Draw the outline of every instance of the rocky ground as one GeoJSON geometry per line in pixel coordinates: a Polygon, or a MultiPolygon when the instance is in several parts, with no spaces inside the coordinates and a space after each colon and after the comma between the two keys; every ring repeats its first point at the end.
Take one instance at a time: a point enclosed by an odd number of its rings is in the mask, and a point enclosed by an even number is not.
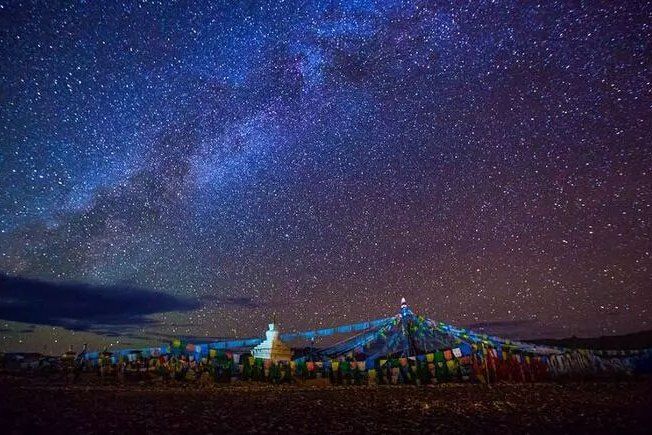
{"type": "Polygon", "coordinates": [[[494,385],[490,387],[468,384],[451,384],[421,387],[407,386],[341,387],[282,386],[241,383],[228,385],[166,384],[158,382],[120,384],[99,382],[89,377],[73,383],[47,378],[21,377],[0,374],[0,427],[3,433],[154,433],[158,432],[175,433],[276,432],[349,433],[369,432],[510,433],[649,433],[652,408],[652,379],[643,379],[620,382],[598,382],[494,385]]]}

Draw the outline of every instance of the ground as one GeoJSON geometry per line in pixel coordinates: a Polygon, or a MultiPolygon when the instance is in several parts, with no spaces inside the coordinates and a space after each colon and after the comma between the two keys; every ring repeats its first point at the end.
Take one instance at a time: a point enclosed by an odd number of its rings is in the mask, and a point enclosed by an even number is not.
{"type": "Polygon", "coordinates": [[[154,433],[188,431],[204,434],[238,432],[310,432],[314,433],[353,432],[501,433],[646,433],[652,407],[652,379],[572,383],[508,384],[487,386],[468,384],[450,384],[430,386],[317,387],[305,386],[278,386],[250,383],[225,385],[165,384],[158,382],[118,384],[103,384],[89,377],[70,384],[61,380],[2,374],[0,378],[0,420],[3,433],[154,433]]]}

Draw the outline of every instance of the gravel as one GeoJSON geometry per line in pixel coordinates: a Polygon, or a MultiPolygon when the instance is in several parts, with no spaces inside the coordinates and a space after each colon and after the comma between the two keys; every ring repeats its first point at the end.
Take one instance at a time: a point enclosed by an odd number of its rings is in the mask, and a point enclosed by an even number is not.
{"type": "Polygon", "coordinates": [[[489,387],[471,384],[447,384],[424,386],[379,386],[315,387],[290,385],[280,386],[241,382],[228,385],[149,382],[119,384],[115,381],[107,382],[88,376],[72,383],[57,379],[1,374],[0,379],[0,427],[3,433],[145,433],[187,431],[204,434],[232,432],[253,433],[295,432],[300,433],[377,433],[381,432],[464,433],[645,433],[649,430],[650,412],[652,408],[652,378],[615,382],[502,384],[489,387]]]}

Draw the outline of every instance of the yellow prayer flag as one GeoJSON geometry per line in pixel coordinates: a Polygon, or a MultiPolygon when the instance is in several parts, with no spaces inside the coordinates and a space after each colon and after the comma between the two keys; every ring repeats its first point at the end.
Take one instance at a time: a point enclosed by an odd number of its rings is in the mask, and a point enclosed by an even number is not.
{"type": "Polygon", "coordinates": [[[426,358],[427,362],[433,362],[434,360],[434,353],[428,353],[427,355],[426,353],[426,358]]]}

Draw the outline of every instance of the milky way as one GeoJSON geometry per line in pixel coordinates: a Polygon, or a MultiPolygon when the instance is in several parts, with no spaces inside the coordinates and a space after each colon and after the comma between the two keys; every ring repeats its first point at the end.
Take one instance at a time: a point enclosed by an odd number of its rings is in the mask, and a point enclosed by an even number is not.
{"type": "Polygon", "coordinates": [[[436,319],[518,337],[618,334],[649,328],[652,308],[650,222],[652,186],[650,41],[652,6],[649,2],[365,2],[273,2],[202,4],[182,1],[126,3],[83,1],[65,6],[57,3],[0,2],[0,275],[0,349],[55,349],[84,340],[97,346],[165,340],[178,335],[201,337],[259,335],[275,312],[283,329],[305,329],[390,316],[404,295],[415,311],[436,319]],[[123,304],[143,304],[122,321],[119,310],[102,310],[95,324],[87,312],[113,294],[128,295],[123,304]],[[56,304],[39,317],[38,304],[56,304]],[[86,303],[69,309],[81,293],[86,303]]]}

